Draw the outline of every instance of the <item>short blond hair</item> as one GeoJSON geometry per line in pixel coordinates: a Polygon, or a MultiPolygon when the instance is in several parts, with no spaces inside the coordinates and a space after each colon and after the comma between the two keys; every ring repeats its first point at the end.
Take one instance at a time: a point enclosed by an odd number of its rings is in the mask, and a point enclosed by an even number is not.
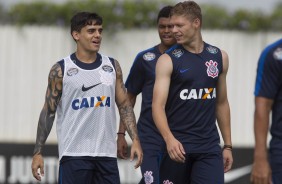
{"type": "Polygon", "coordinates": [[[171,16],[175,15],[180,16],[184,16],[188,17],[191,21],[195,20],[197,18],[199,19],[201,24],[202,24],[202,15],[200,6],[195,2],[193,1],[185,1],[176,4],[171,11],[171,16]]]}

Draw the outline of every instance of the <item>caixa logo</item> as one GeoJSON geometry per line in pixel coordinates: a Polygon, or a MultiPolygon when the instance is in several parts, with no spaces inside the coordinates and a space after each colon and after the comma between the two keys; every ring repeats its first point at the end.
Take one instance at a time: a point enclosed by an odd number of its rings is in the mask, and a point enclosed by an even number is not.
{"type": "Polygon", "coordinates": [[[180,93],[180,97],[182,100],[199,99],[211,99],[216,98],[216,88],[204,88],[200,89],[193,89],[187,90],[189,89],[183,89],[180,93]]]}
{"type": "Polygon", "coordinates": [[[111,98],[106,96],[99,96],[95,97],[91,97],[79,98],[73,100],[71,105],[74,110],[78,110],[84,108],[92,108],[97,107],[95,108],[102,107],[110,107],[111,103],[111,98]]]}

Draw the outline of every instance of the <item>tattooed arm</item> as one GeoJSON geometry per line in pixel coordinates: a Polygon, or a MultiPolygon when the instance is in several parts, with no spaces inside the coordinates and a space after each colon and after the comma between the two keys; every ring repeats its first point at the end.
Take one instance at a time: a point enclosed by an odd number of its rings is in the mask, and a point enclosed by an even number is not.
{"type": "MultiPolygon", "coordinates": [[[[118,157],[122,159],[126,159],[127,157],[127,150],[128,146],[125,138],[125,134],[126,130],[125,123],[124,124],[120,118],[119,130],[117,131],[119,132],[117,136],[118,136],[117,141],[117,153],[118,157]]],[[[130,102],[132,106],[133,109],[136,101],[136,98],[137,96],[127,91],[127,95],[130,102]]]]}
{"type": "Polygon", "coordinates": [[[138,159],[135,168],[139,167],[142,163],[143,155],[137,132],[136,122],[135,117],[132,106],[128,97],[126,93],[126,91],[123,80],[122,71],[118,61],[115,60],[116,76],[116,103],[119,110],[119,111],[121,122],[123,122],[130,137],[131,137],[132,141],[131,153],[130,160],[133,160],[135,154],[136,154],[138,159]]]}
{"type": "Polygon", "coordinates": [[[60,66],[57,62],[51,69],[49,74],[47,92],[46,90],[45,102],[42,111],[41,111],[38,123],[37,132],[36,142],[34,150],[32,164],[32,171],[33,175],[37,180],[41,181],[41,177],[40,175],[44,176],[44,164],[42,156],[42,150],[48,136],[52,128],[55,117],[56,110],[62,94],[62,71],[60,66]],[[38,173],[38,169],[40,169],[40,174],[38,173]]]}

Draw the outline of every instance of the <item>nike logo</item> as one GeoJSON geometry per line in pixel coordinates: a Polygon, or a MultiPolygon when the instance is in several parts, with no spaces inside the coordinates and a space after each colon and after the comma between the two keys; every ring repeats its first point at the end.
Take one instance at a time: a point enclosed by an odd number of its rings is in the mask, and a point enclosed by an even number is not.
{"type": "Polygon", "coordinates": [[[184,73],[190,69],[188,68],[186,69],[182,69],[181,68],[180,73],[184,73]]]}
{"type": "Polygon", "coordinates": [[[99,83],[88,87],[84,87],[84,85],[83,83],[82,90],[83,92],[87,91],[103,83],[99,83]]]}
{"type": "Polygon", "coordinates": [[[242,167],[231,170],[229,172],[225,173],[225,182],[228,183],[236,180],[250,173],[252,168],[252,164],[250,165],[249,165],[242,167]]]}

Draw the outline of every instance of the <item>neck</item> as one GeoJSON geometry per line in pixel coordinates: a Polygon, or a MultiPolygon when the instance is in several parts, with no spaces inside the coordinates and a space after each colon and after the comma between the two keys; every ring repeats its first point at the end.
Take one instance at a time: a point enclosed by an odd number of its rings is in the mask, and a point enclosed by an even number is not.
{"type": "Polygon", "coordinates": [[[163,55],[164,52],[170,48],[170,47],[165,45],[162,43],[161,42],[158,46],[158,48],[161,54],[162,53],[163,55]]]}
{"type": "Polygon", "coordinates": [[[97,52],[85,52],[77,50],[75,54],[76,54],[76,56],[81,62],[86,63],[91,63],[95,62],[95,61],[97,57],[97,52]]]}
{"type": "Polygon", "coordinates": [[[202,52],[204,48],[204,42],[202,41],[203,42],[199,42],[187,44],[183,44],[183,47],[190,52],[196,54],[198,54],[202,52]]]}

